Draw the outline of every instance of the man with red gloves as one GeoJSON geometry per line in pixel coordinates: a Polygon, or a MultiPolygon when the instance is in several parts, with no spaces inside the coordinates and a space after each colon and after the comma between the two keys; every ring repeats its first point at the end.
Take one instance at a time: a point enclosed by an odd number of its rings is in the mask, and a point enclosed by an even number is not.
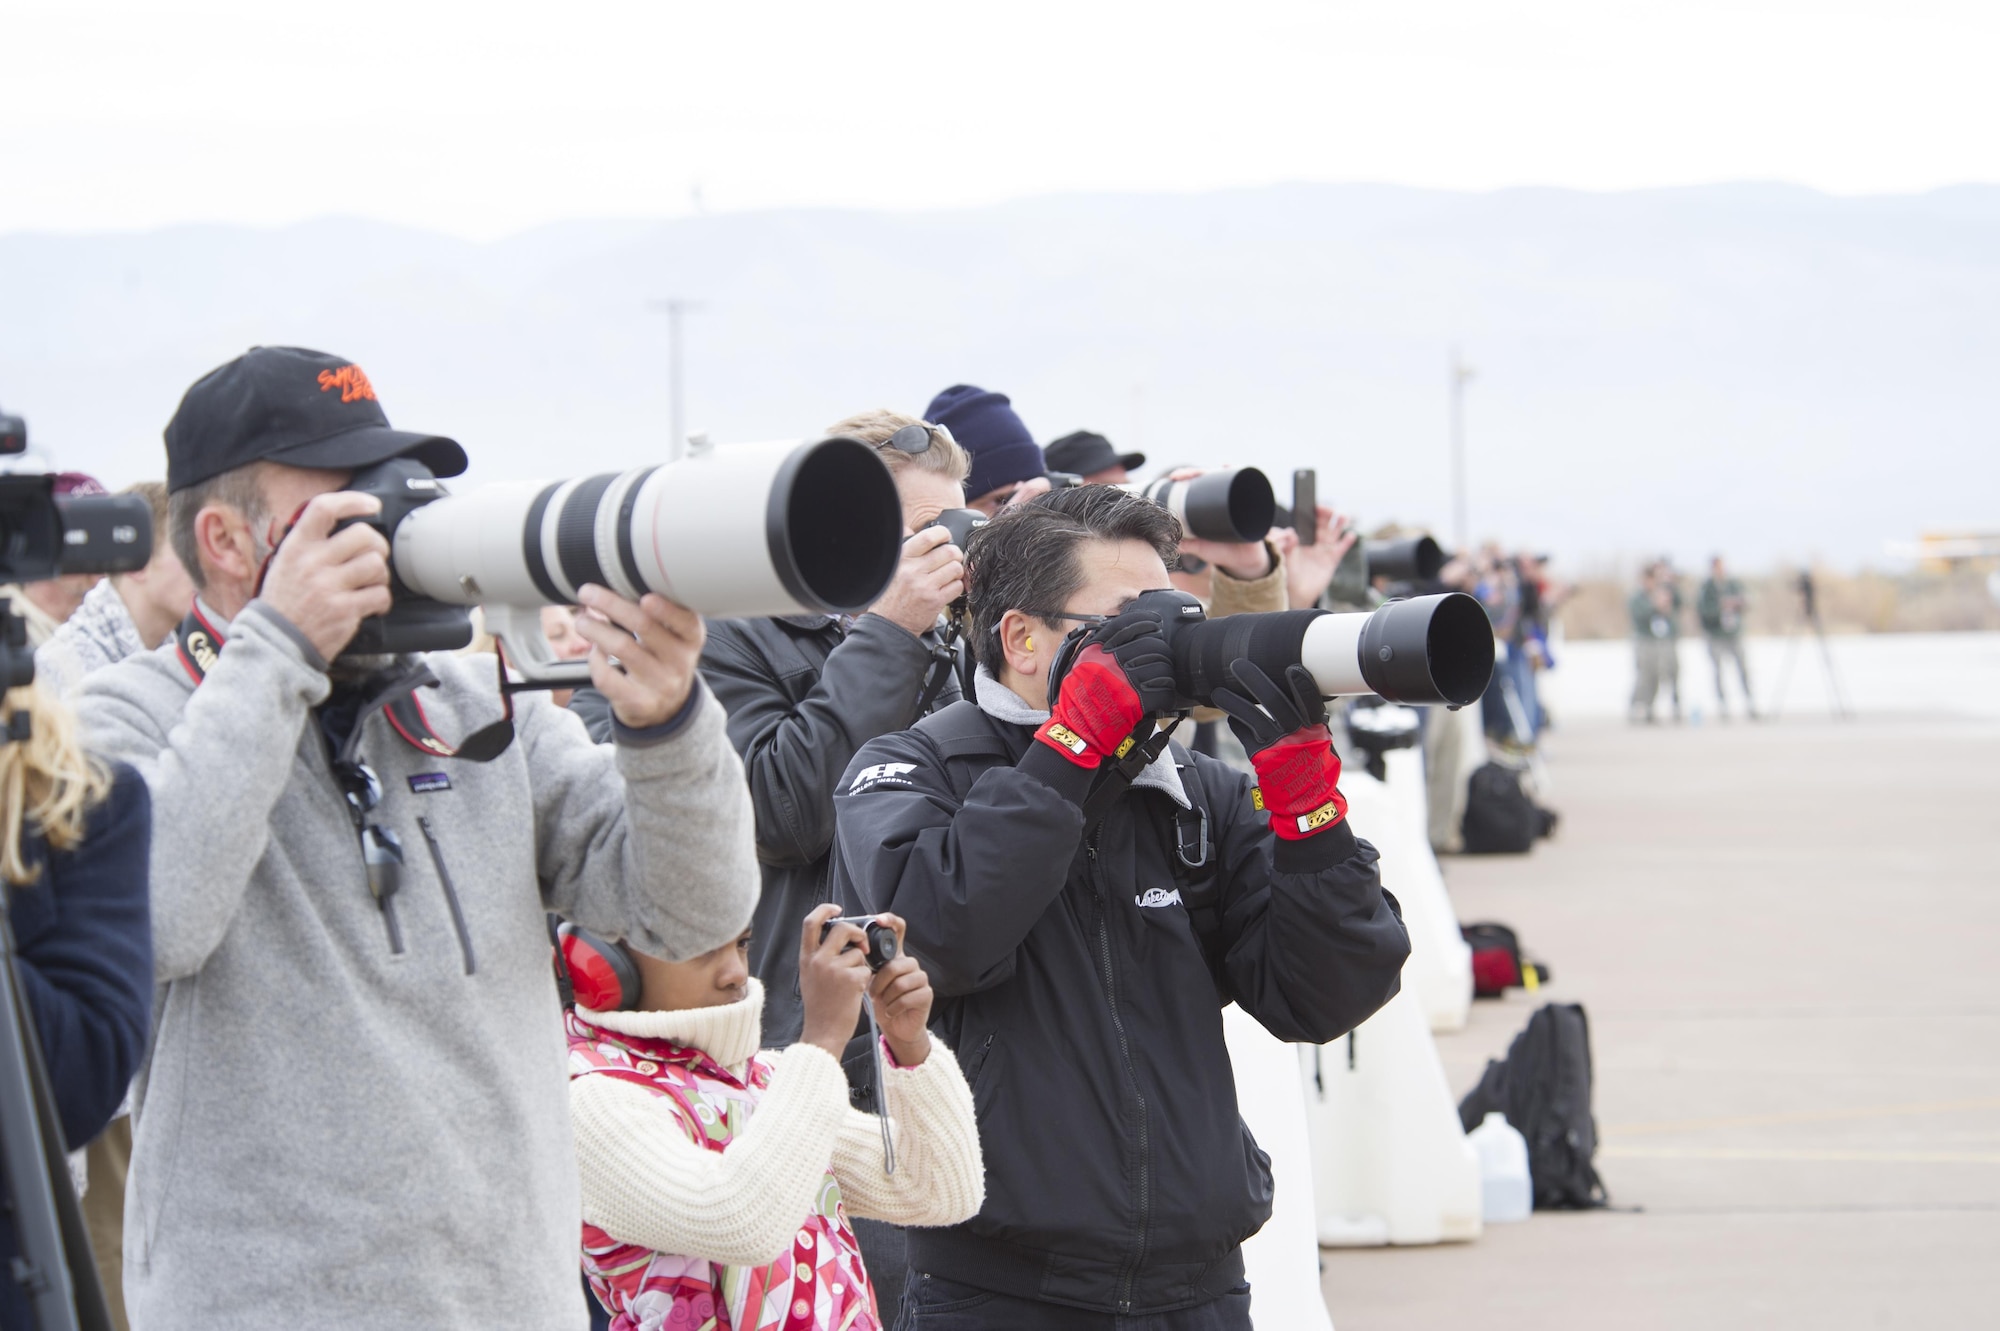
{"type": "Polygon", "coordinates": [[[987,1167],[986,1205],[976,1218],[951,1228],[910,1231],[904,1321],[927,1328],[1106,1328],[1138,1324],[1178,1331],[1248,1328],[1250,1296],[1239,1247],[1270,1215],[1272,1172],[1239,1117],[1220,1009],[1234,1000],[1280,1039],[1324,1043],[1349,1030],[1394,996],[1409,943],[1392,898],[1380,887],[1375,850],[1348,829],[1323,702],[1303,669],[1277,683],[1244,659],[1215,698],[1251,755],[1258,779],[1159,738],[1156,722],[1172,716],[1178,690],[1161,619],[1181,607],[1140,593],[1163,589],[1181,531],[1167,511],[1107,486],[1062,490],[1001,515],[973,539],[967,558],[977,696],[861,748],[839,786],[832,888],[848,911],[896,911],[940,998],[933,1025],[957,1053],[973,1091],[987,1167]],[[1050,699],[1050,664],[1061,655],[1066,666],[1050,699]]]}

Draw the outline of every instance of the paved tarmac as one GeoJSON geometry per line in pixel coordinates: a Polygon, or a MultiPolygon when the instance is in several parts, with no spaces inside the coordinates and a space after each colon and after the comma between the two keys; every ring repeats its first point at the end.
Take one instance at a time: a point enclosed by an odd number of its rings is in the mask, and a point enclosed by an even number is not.
{"type": "Polygon", "coordinates": [[[1338,1331],[1533,1331],[1757,1328],[2000,1327],[2000,725],[1990,720],[1787,720],[1775,725],[1636,729],[1609,722],[1580,723],[1548,742],[1560,835],[1529,856],[1448,858],[1443,866],[1461,920],[1508,921],[1555,973],[1550,990],[1477,1005],[1467,1031],[1438,1039],[1455,1092],[1467,1090],[1542,1000],[1581,1001],[1592,1016],[1601,1168],[1617,1210],[1537,1215],[1464,1246],[1324,1251],[1325,1289],[1338,1331]]]}

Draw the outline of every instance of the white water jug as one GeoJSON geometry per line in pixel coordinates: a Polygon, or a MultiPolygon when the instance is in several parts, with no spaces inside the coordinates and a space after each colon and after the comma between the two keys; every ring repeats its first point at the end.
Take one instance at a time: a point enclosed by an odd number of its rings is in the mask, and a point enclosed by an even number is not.
{"type": "Polygon", "coordinates": [[[1532,1210],[1532,1192],[1527,1145],[1524,1138],[1499,1111],[1489,1111],[1479,1127],[1467,1136],[1479,1159],[1482,1193],[1482,1217],[1485,1223],[1509,1223],[1528,1219],[1532,1210]]]}

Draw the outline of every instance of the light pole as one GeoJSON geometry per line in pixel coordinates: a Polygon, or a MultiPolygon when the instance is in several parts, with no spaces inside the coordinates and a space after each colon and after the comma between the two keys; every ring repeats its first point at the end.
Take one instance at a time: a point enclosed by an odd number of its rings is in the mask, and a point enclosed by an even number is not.
{"type": "Polygon", "coordinates": [[[700,311],[702,303],[675,297],[649,302],[649,309],[667,314],[669,330],[669,365],[670,433],[667,455],[669,461],[680,459],[686,448],[684,413],[684,381],[682,339],[682,320],[685,313],[700,311]]]}
{"type": "Polygon", "coordinates": [[[1469,536],[1464,446],[1464,404],[1465,386],[1476,376],[1473,368],[1463,362],[1458,347],[1452,346],[1450,367],[1451,453],[1451,470],[1455,548],[1460,551],[1466,550],[1469,536]]]}

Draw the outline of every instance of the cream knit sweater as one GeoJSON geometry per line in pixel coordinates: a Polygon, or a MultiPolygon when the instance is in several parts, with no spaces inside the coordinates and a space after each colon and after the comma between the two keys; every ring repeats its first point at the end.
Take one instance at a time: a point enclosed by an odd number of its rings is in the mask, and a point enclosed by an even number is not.
{"type": "MultiPolygon", "coordinates": [[[[720,1154],[691,1142],[666,1101],[633,1084],[595,1075],[571,1081],[571,1096],[585,1220],[618,1241],[729,1265],[763,1265],[785,1254],[831,1170],[849,1213],[904,1225],[943,1226],[969,1219],[984,1205],[983,1166],[970,1092],[950,1050],[934,1038],[926,1061],[914,1069],[887,1068],[886,1094],[898,1162],[894,1175],[885,1174],[878,1119],[848,1108],[848,1084],[837,1060],[816,1046],[800,1043],[772,1056],[772,1077],[750,1121],[720,1154]]],[[[745,1000],[719,1007],[668,1012],[578,1012],[585,1021],[611,1031],[700,1049],[738,1074],[758,1048],[763,995],[755,978],[745,1000]]]]}

